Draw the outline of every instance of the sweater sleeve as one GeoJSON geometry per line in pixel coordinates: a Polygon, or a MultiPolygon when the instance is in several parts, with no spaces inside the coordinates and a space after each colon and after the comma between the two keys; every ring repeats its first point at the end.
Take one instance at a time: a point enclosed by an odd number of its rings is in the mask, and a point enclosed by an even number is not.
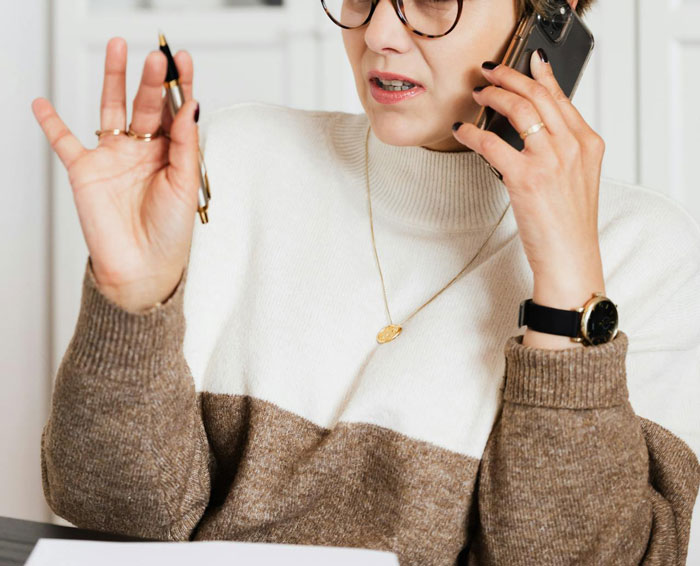
{"type": "Polygon", "coordinates": [[[522,346],[522,335],[510,337],[505,347],[506,365],[502,409],[491,433],[480,466],[469,563],[483,565],[528,564],[684,565],[687,551],[692,510],[700,481],[700,466],[694,453],[684,442],[659,425],[634,414],[628,398],[626,371],[627,335],[621,331],[611,343],[558,351],[522,346]]]}
{"type": "Polygon", "coordinates": [[[142,313],[130,313],[106,298],[98,289],[88,257],[84,276],[80,310],[74,334],[57,372],[48,420],[41,438],[42,489],[53,512],[79,527],[162,540],[188,540],[208,504],[210,493],[210,480],[215,464],[201,418],[201,405],[182,349],[185,327],[183,299],[187,268],[174,292],[165,302],[142,313]]]}

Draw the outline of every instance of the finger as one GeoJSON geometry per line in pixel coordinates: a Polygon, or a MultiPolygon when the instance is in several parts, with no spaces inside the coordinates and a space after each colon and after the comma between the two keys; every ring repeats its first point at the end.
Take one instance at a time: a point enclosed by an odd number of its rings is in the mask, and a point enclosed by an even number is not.
{"type": "Polygon", "coordinates": [[[198,130],[195,120],[195,115],[198,105],[196,101],[190,100],[180,108],[173,122],[170,134],[168,177],[169,182],[186,198],[195,203],[199,186],[199,157],[198,130]]]}
{"type": "Polygon", "coordinates": [[[60,118],[49,101],[43,98],[37,98],[32,103],[32,110],[43,131],[51,146],[61,160],[67,170],[69,170],[73,163],[85,153],[88,151],[71,132],[60,118]]]}
{"type": "Polygon", "coordinates": [[[105,66],[101,104],[101,115],[100,119],[101,129],[126,129],[126,82],[125,77],[127,61],[127,44],[123,38],[116,37],[109,41],[106,48],[105,66]]]}
{"type": "MultiPolygon", "coordinates": [[[[507,118],[510,123],[517,132],[522,132],[539,123],[541,119],[531,102],[519,95],[500,87],[491,85],[480,91],[474,91],[473,95],[476,102],[481,105],[490,107],[507,118]]],[[[540,132],[537,136],[530,135],[525,138],[526,147],[538,151],[551,151],[551,141],[549,136],[540,132]]]]}
{"type": "Polygon", "coordinates": [[[505,184],[510,184],[509,180],[517,178],[520,171],[524,171],[527,164],[528,157],[514,148],[495,133],[480,128],[470,123],[464,123],[453,133],[457,141],[471,148],[482,156],[503,175],[505,184]]]}
{"type": "MultiPolygon", "coordinates": [[[[556,103],[570,131],[574,133],[578,137],[580,133],[588,131],[589,127],[578,110],[572,103],[570,99],[561,88],[554,74],[551,64],[542,60],[535,50],[531,57],[531,71],[535,80],[547,88],[552,98],[556,103]]],[[[547,58],[546,52],[542,49],[545,58],[547,58]]]]}
{"type": "Polygon", "coordinates": [[[161,51],[152,51],[146,58],[138,91],[134,100],[131,126],[134,131],[139,134],[155,133],[161,124],[161,119],[164,101],[162,95],[163,85],[167,68],[167,59],[161,51]]]}
{"type": "Polygon", "coordinates": [[[191,100],[193,97],[193,62],[189,52],[182,50],[184,51],[178,51],[174,57],[178,71],[179,77],[179,81],[184,93],[185,101],[191,100]]]}
{"type": "MultiPolygon", "coordinates": [[[[179,51],[174,57],[179,76],[179,81],[183,91],[185,101],[193,99],[193,64],[192,59],[188,52],[184,51],[179,51]]],[[[163,128],[166,132],[170,131],[172,124],[172,116],[166,100],[165,100],[161,121],[163,128]]]]}
{"type": "Polygon", "coordinates": [[[546,87],[527,75],[505,65],[500,64],[490,71],[482,67],[482,72],[487,79],[494,84],[500,86],[521,96],[532,103],[550,133],[555,136],[571,136],[571,132],[562,115],[560,108],[546,87]]]}

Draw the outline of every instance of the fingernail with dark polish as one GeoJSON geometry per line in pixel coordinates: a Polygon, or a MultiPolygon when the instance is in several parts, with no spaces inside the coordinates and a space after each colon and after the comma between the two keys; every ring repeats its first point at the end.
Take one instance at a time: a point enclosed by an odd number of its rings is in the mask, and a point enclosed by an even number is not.
{"type": "Polygon", "coordinates": [[[543,48],[539,48],[538,47],[537,52],[542,62],[547,63],[548,63],[548,58],[543,48]]]}
{"type": "Polygon", "coordinates": [[[461,125],[464,123],[462,122],[455,122],[452,126],[453,131],[457,131],[461,125]]]}
{"type": "Polygon", "coordinates": [[[482,63],[482,67],[485,69],[489,70],[493,70],[494,68],[498,66],[498,63],[491,61],[486,61],[482,63]]]}
{"type": "Polygon", "coordinates": [[[481,86],[477,86],[472,90],[475,92],[479,92],[484,89],[487,85],[483,85],[481,86]]]}
{"type": "Polygon", "coordinates": [[[194,114],[194,119],[195,123],[197,123],[199,119],[200,109],[199,103],[197,103],[197,107],[194,114]]]}

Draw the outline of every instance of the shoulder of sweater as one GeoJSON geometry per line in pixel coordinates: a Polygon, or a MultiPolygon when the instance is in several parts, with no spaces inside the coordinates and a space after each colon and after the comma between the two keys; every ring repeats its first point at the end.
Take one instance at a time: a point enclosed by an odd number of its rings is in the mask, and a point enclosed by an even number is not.
{"type": "MultiPolygon", "coordinates": [[[[655,188],[603,178],[601,184],[599,215],[600,240],[606,279],[606,293],[619,305],[620,327],[628,336],[626,371],[630,401],[635,412],[652,427],[663,427],[687,446],[682,451],[700,458],[700,441],[693,403],[700,393],[698,362],[700,346],[700,226],[697,221],[680,202],[655,188]]],[[[649,431],[645,428],[644,432],[652,454],[655,450],[649,431]]]]}
{"type": "Polygon", "coordinates": [[[625,330],[630,338],[630,350],[685,350],[700,348],[700,294],[700,225],[680,202],[650,187],[603,178],[601,182],[599,209],[599,236],[606,277],[606,292],[620,300],[620,321],[625,320],[625,330]]]}
{"type": "MultiPolygon", "coordinates": [[[[248,144],[251,140],[251,132],[258,131],[265,133],[258,138],[268,144],[275,139],[292,137],[296,140],[314,133],[326,131],[338,124],[347,125],[354,124],[358,126],[366,120],[365,114],[353,114],[348,112],[300,109],[273,103],[254,101],[243,101],[222,107],[207,114],[200,122],[200,143],[204,148],[209,140],[215,137],[220,140],[233,141],[237,139],[248,144]],[[238,135],[243,131],[249,135],[238,135]]],[[[319,141],[311,137],[307,139],[319,141]]]]}
{"type": "Polygon", "coordinates": [[[668,254],[668,260],[681,254],[684,259],[694,259],[695,266],[700,270],[700,224],[678,200],[654,188],[603,177],[601,183],[599,206],[600,229],[602,234],[607,232],[609,236],[616,237],[626,233],[625,239],[638,246],[649,245],[677,253],[668,254]]]}

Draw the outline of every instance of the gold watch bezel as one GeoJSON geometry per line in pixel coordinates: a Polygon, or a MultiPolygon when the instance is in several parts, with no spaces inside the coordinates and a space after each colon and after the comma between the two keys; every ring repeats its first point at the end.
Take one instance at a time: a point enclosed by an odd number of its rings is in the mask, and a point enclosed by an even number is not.
{"type": "MultiPolygon", "coordinates": [[[[613,301],[601,292],[595,292],[589,300],[581,307],[575,311],[582,314],[580,321],[580,327],[579,329],[581,336],[573,338],[571,340],[578,343],[585,341],[585,345],[593,345],[587,332],[587,325],[593,310],[597,304],[604,301],[613,301]]],[[[616,322],[614,333],[608,342],[614,340],[618,333],[619,329],[619,318],[616,322]]],[[[617,309],[618,305],[613,303],[617,309]]]]}

